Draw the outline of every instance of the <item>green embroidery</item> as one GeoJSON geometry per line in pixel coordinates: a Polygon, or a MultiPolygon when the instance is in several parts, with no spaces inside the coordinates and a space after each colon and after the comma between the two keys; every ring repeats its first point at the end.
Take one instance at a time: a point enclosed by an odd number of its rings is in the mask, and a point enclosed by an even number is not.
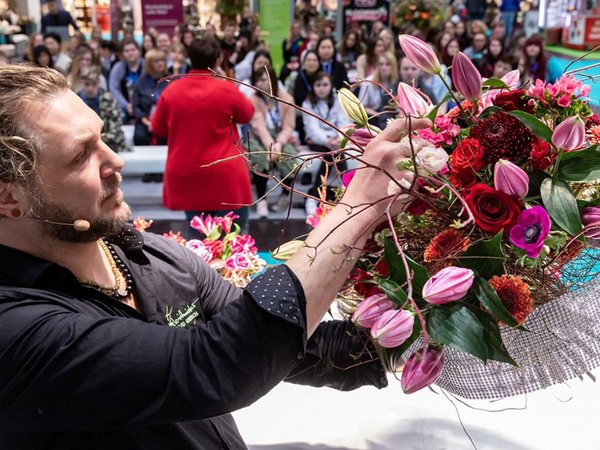
{"type": "Polygon", "coordinates": [[[185,327],[193,323],[195,319],[200,315],[196,308],[196,305],[199,299],[200,298],[196,298],[191,304],[181,309],[177,309],[173,314],[173,307],[165,307],[165,318],[169,326],[178,327],[185,327]]]}

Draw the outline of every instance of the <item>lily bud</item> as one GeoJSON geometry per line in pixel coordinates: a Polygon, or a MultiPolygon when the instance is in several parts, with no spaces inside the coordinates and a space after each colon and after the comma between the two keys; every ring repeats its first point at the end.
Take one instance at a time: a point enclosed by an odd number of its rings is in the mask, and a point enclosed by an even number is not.
{"type": "Polygon", "coordinates": [[[587,207],[582,210],[581,220],[584,227],[584,236],[589,239],[596,240],[600,240],[600,207],[587,207]]]}
{"type": "Polygon", "coordinates": [[[552,142],[557,148],[561,148],[567,150],[575,150],[580,148],[584,145],[585,139],[585,124],[579,116],[571,116],[559,124],[554,130],[552,136],[552,142]]]}
{"type": "Polygon", "coordinates": [[[529,177],[522,169],[513,163],[507,160],[500,159],[494,166],[494,185],[496,190],[503,192],[509,195],[513,195],[523,199],[526,196],[529,190],[529,177]]]}
{"type": "Polygon", "coordinates": [[[358,128],[354,125],[346,126],[341,128],[348,137],[350,131],[352,130],[350,137],[355,142],[348,141],[347,147],[354,147],[354,143],[362,147],[366,147],[371,140],[378,135],[382,131],[378,128],[370,125],[369,128],[358,128]]]}
{"type": "Polygon", "coordinates": [[[394,307],[394,303],[384,294],[378,294],[369,297],[362,301],[356,308],[352,316],[352,321],[359,326],[366,328],[371,328],[376,321],[380,318],[383,312],[390,310],[394,307]]]}
{"type": "Polygon", "coordinates": [[[338,100],[346,115],[357,124],[363,126],[368,126],[368,116],[364,107],[358,98],[347,88],[341,88],[338,92],[338,100]]]}
{"type": "Polygon", "coordinates": [[[278,260],[282,261],[286,261],[296,254],[301,248],[305,246],[304,241],[300,240],[293,240],[285,243],[280,246],[274,250],[271,254],[272,258],[278,260]]]}
{"type": "Polygon", "coordinates": [[[459,93],[468,100],[477,101],[481,95],[482,83],[482,79],[480,73],[468,57],[463,52],[459,52],[453,57],[452,68],[452,80],[455,87],[459,93]]]}
{"type": "Polygon", "coordinates": [[[371,328],[371,335],[376,342],[382,347],[387,348],[391,348],[398,347],[410,337],[413,331],[414,319],[414,315],[410,312],[406,310],[389,310],[384,312],[371,328]]]}
{"type": "Polygon", "coordinates": [[[429,44],[418,38],[411,35],[404,34],[399,36],[399,42],[402,49],[408,59],[420,69],[425,72],[431,74],[437,74],[441,73],[441,65],[436,54],[429,44]]]}
{"type": "Polygon", "coordinates": [[[429,346],[421,349],[412,354],[408,359],[404,367],[401,378],[401,386],[405,394],[411,394],[424,388],[434,383],[438,379],[442,372],[444,366],[443,349],[436,346],[429,346]]]}
{"type": "Polygon", "coordinates": [[[422,95],[415,89],[409,85],[403,82],[400,82],[397,90],[397,98],[399,106],[401,110],[401,114],[421,116],[427,114],[431,102],[428,103],[423,95],[422,95]]]}
{"type": "Polygon", "coordinates": [[[425,300],[432,304],[440,305],[452,302],[461,299],[468,291],[473,284],[474,276],[473,270],[451,266],[441,270],[431,277],[425,284],[422,291],[422,295],[425,300]]]}
{"type": "Polygon", "coordinates": [[[517,69],[514,70],[509,72],[504,75],[501,79],[508,87],[510,90],[515,89],[519,86],[520,80],[520,71],[517,69]]]}

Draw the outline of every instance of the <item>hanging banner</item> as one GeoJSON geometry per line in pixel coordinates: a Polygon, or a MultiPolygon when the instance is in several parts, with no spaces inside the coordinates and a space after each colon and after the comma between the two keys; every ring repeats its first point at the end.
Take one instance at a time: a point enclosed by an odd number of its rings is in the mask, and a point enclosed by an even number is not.
{"type": "Polygon", "coordinates": [[[390,4],[389,0],[344,0],[344,9],[343,13],[344,21],[344,32],[348,25],[355,22],[362,23],[368,23],[376,21],[380,21],[387,25],[389,23],[390,13],[390,4]]]}
{"type": "Polygon", "coordinates": [[[142,22],[143,32],[146,33],[149,28],[154,28],[159,32],[165,32],[172,36],[175,27],[183,22],[183,4],[182,0],[142,0],[142,22]]]}

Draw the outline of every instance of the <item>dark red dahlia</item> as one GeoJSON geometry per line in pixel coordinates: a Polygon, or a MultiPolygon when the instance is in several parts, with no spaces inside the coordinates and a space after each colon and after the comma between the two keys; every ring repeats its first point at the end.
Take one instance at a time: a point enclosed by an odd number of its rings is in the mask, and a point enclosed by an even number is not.
{"type": "Polygon", "coordinates": [[[517,164],[524,162],[529,156],[532,148],[532,144],[537,140],[536,136],[516,118],[503,112],[497,112],[488,118],[478,122],[471,130],[470,137],[478,139],[484,151],[484,162],[491,165],[501,159],[506,159],[517,164]]]}
{"type": "Polygon", "coordinates": [[[594,126],[600,125],[600,117],[596,114],[594,113],[593,115],[588,118],[587,117],[586,125],[586,129],[589,129],[594,126]]]}
{"type": "Polygon", "coordinates": [[[557,155],[553,153],[550,145],[546,142],[538,138],[534,144],[533,144],[531,153],[528,161],[534,170],[539,171],[544,171],[550,167],[553,166],[557,155]]]}
{"type": "Polygon", "coordinates": [[[502,108],[506,111],[520,110],[532,113],[534,108],[528,103],[529,98],[526,91],[522,89],[518,90],[508,91],[499,93],[493,101],[494,105],[502,108]]]}

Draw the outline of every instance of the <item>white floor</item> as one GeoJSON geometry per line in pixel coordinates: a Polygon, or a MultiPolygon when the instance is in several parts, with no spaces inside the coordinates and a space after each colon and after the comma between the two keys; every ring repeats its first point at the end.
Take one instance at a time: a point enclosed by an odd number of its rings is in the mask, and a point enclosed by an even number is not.
{"type": "MultiPolygon", "coordinates": [[[[388,389],[379,390],[368,387],[345,393],[326,388],[319,389],[283,383],[253,405],[234,414],[243,437],[252,450],[343,450],[347,449],[392,450],[459,450],[476,448],[482,450],[589,450],[600,449],[600,385],[587,378],[582,381],[577,379],[544,391],[496,402],[469,401],[469,406],[495,411],[511,408],[519,409],[499,412],[491,412],[474,409],[454,401],[461,419],[475,446],[470,443],[469,438],[462,428],[455,407],[444,395],[425,390],[409,396],[403,394],[398,381],[390,377],[388,389]]],[[[600,370],[595,370],[593,375],[600,376],[600,370]]]]}

